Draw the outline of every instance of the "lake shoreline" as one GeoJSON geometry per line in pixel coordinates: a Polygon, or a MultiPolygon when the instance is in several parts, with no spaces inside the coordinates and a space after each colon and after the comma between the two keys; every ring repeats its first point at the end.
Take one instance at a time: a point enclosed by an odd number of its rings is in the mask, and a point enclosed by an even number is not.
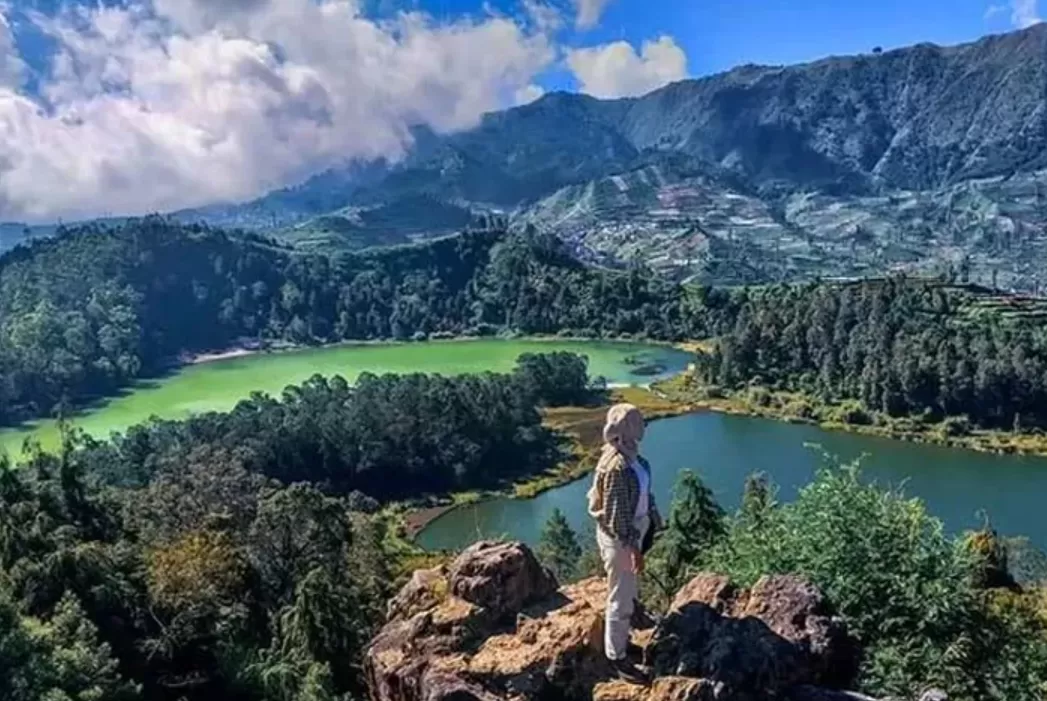
{"type": "MultiPolygon", "coordinates": [[[[680,385],[691,381],[694,377],[685,371],[669,379],[654,383],[648,388],[631,386],[612,389],[612,401],[593,408],[566,407],[548,410],[544,424],[571,438],[573,456],[549,470],[516,483],[507,488],[483,495],[483,499],[532,499],[547,491],[565,486],[590,474],[594,468],[602,438],[592,433],[593,422],[602,425],[603,414],[614,401],[628,401],[638,406],[649,421],[704,412],[772,420],[778,422],[805,425],[829,431],[945,448],[962,449],[984,454],[1047,457],[1047,436],[1029,433],[1013,434],[1000,431],[977,430],[968,436],[943,436],[929,432],[901,431],[897,427],[853,424],[819,420],[791,414],[782,407],[753,405],[736,396],[697,400],[695,389],[681,391],[680,385]],[[652,399],[663,403],[652,405],[652,399]],[[1023,439],[1030,444],[1020,444],[1023,439]]],[[[452,495],[456,502],[440,509],[424,509],[424,522],[409,534],[412,540],[430,524],[469,500],[459,501],[452,495]]]]}
{"type": "Polygon", "coordinates": [[[444,497],[451,503],[445,505],[408,508],[403,515],[406,534],[412,540],[430,524],[459,507],[471,503],[497,498],[532,499],[547,491],[572,483],[591,474],[596,464],[603,441],[602,429],[607,409],[616,402],[629,402],[638,407],[649,422],[700,412],[703,408],[690,403],[682,403],[661,396],[648,388],[626,385],[610,388],[609,401],[590,407],[557,407],[544,410],[543,425],[560,433],[570,440],[570,454],[561,462],[547,470],[513,483],[502,489],[479,494],[475,492],[453,493],[444,497]]]}
{"type": "MultiPolygon", "coordinates": [[[[1000,456],[865,436],[853,432],[821,430],[818,426],[703,410],[683,416],[651,422],[642,450],[654,469],[653,483],[659,504],[670,505],[682,471],[693,471],[712,492],[717,503],[730,514],[739,508],[747,479],[754,474],[764,474],[778,503],[792,502],[821,471],[860,464],[861,482],[914,499],[913,506],[941,517],[949,534],[958,535],[984,527],[987,520],[1004,539],[1027,537],[1033,548],[1047,552],[1047,526],[1036,516],[1041,510],[1038,496],[1047,486],[1047,459],[1040,457],[1000,456]]],[[[497,498],[466,506],[443,515],[414,537],[414,543],[428,552],[451,553],[481,537],[510,538],[534,545],[540,541],[542,530],[555,510],[562,512],[579,538],[591,539],[592,523],[584,507],[591,476],[543,493],[533,499],[497,498]]]]}
{"type": "Polygon", "coordinates": [[[226,350],[214,352],[207,352],[183,356],[180,360],[180,365],[187,366],[216,362],[255,355],[264,351],[257,349],[251,349],[244,347],[237,347],[226,350]]]}
{"type": "Polygon", "coordinates": [[[411,541],[430,524],[442,516],[457,508],[461,504],[454,503],[444,505],[405,510],[402,516],[402,521],[406,538],[411,541]]]}
{"type": "MultiPolygon", "coordinates": [[[[215,347],[202,352],[169,358],[166,366],[104,396],[93,396],[72,406],[67,416],[73,425],[102,440],[154,416],[180,420],[194,413],[231,410],[239,400],[257,390],[278,398],[286,385],[304,383],[311,375],[342,376],[353,382],[357,371],[391,374],[425,373],[451,375],[463,372],[512,372],[518,353],[542,353],[562,349],[590,356],[590,376],[604,377],[609,385],[647,383],[685,368],[691,356],[667,342],[651,343],[636,339],[587,339],[559,336],[510,336],[438,338],[428,341],[353,340],[316,346],[269,342],[258,345],[250,338],[228,348],[215,347]],[[644,374],[647,368],[659,368],[657,375],[644,374]],[[258,372],[258,368],[276,368],[276,375],[268,371],[258,372]],[[408,363],[400,362],[401,357],[416,359],[408,363]]],[[[43,416],[0,427],[0,447],[17,462],[25,456],[21,446],[26,435],[38,437],[46,451],[54,451],[59,443],[56,420],[43,416]]]]}
{"type": "Polygon", "coordinates": [[[866,423],[855,423],[799,414],[796,410],[829,412],[840,409],[841,405],[818,404],[814,399],[798,393],[776,392],[767,387],[757,386],[749,388],[749,393],[759,393],[762,403],[755,403],[738,392],[724,393],[723,397],[690,399],[709,387],[687,385],[694,379],[685,372],[674,377],[654,384],[653,390],[679,401],[688,400],[699,410],[706,410],[736,416],[744,416],[812,426],[828,431],[847,433],[910,443],[968,450],[985,454],[1047,457],[1047,435],[1031,432],[1011,432],[1000,430],[971,428],[966,434],[948,435],[942,431],[943,422],[928,424],[920,422],[918,416],[888,417],[870,412],[866,423]]]}
{"type": "MultiPolygon", "coordinates": [[[[235,344],[219,350],[201,351],[183,351],[170,365],[175,369],[208,363],[253,356],[265,353],[291,353],[312,350],[383,345],[392,346],[423,343],[458,343],[488,340],[595,343],[605,342],[616,343],[632,343],[645,346],[669,347],[693,353],[705,347],[701,341],[668,341],[609,336],[603,337],[569,336],[552,334],[499,334],[491,336],[472,336],[432,337],[417,340],[409,339],[351,339],[313,345],[292,343],[284,341],[253,341],[250,345],[246,343],[235,344]],[[256,343],[260,345],[252,347],[256,343]]],[[[626,383],[615,383],[615,387],[630,386],[626,383]]]]}

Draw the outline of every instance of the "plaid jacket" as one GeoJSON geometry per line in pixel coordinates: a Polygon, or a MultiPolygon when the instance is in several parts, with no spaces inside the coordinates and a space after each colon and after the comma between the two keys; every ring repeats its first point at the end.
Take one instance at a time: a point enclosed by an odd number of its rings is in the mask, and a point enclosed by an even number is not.
{"type": "MultiPolygon", "coordinates": [[[[596,470],[593,485],[589,493],[589,510],[600,528],[624,545],[637,548],[641,546],[640,534],[635,525],[635,515],[639,500],[639,481],[634,471],[630,469],[624,457],[618,456],[608,468],[596,470]]],[[[657,509],[652,490],[649,496],[649,512],[651,528],[661,528],[661,519],[657,509]]],[[[650,464],[641,456],[637,461],[650,475],[650,464]]]]}

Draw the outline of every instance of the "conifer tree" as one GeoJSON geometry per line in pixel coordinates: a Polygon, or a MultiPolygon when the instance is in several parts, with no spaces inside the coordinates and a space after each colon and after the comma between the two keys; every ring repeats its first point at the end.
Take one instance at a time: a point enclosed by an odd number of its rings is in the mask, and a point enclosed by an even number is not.
{"type": "Polygon", "coordinates": [[[539,558],[552,570],[558,581],[563,582],[571,581],[575,577],[582,554],[582,550],[578,542],[577,535],[570,526],[561,510],[557,508],[553,512],[543,528],[538,548],[539,558]]]}
{"type": "Polygon", "coordinates": [[[693,471],[683,470],[674,489],[674,497],[665,531],[658,540],[649,557],[648,572],[666,600],[674,594],[684,582],[691,571],[699,567],[708,550],[726,535],[725,513],[716,502],[712,492],[693,471]]]}

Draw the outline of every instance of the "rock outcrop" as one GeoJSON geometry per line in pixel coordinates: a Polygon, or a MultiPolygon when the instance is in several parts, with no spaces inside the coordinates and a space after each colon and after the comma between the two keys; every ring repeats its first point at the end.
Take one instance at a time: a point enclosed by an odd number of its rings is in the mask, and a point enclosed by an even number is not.
{"type": "Polygon", "coordinates": [[[555,580],[524,544],[480,542],[465,551],[447,568],[417,572],[389,606],[389,621],[372,642],[364,661],[372,697],[376,701],[434,701],[448,699],[479,699],[536,698],[560,689],[571,698],[588,698],[588,692],[608,671],[599,650],[602,633],[603,602],[607,593],[601,581],[591,580],[558,590],[555,580]]]}
{"type": "Polygon", "coordinates": [[[843,687],[853,680],[858,664],[857,649],[848,636],[842,621],[832,616],[830,608],[819,590],[802,578],[781,575],[761,578],[751,590],[736,589],[723,575],[703,574],[694,578],[675,597],[669,613],[658,628],[646,651],[647,661],[658,675],[677,675],[714,680],[731,699],[763,698],[765,694],[777,695],[799,686],[813,684],[843,687]]]}
{"type": "Polygon", "coordinates": [[[792,576],[765,577],[749,590],[734,586],[725,576],[702,573],[681,589],[668,612],[655,629],[633,639],[657,677],[647,688],[612,680],[602,649],[605,582],[595,578],[560,588],[527,547],[519,543],[480,542],[467,550],[448,567],[417,572],[389,605],[389,621],[368,647],[365,663],[372,701],[518,701],[543,699],[617,701],[742,701],[771,698],[787,701],[862,701],[865,697],[842,690],[854,679],[858,650],[820,591],[805,579],[792,576]]]}

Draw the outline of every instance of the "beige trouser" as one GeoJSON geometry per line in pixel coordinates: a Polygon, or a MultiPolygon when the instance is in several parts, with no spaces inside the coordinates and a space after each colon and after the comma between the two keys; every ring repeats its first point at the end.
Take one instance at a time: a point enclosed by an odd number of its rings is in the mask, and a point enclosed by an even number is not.
{"type": "MultiPolygon", "coordinates": [[[[638,594],[638,576],[633,573],[631,561],[628,551],[620,542],[604,532],[602,528],[597,528],[597,541],[608,582],[608,599],[605,617],[605,653],[610,660],[619,660],[625,658],[630,635],[631,619],[638,594]]],[[[641,543],[649,525],[649,518],[645,517],[637,524],[641,543]]]]}

